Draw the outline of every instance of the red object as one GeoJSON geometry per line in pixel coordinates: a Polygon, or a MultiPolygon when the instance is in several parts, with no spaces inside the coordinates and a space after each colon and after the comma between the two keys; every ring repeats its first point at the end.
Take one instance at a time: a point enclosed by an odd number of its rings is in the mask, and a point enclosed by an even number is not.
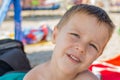
{"type": "MultiPolygon", "coordinates": [[[[89,69],[92,71],[93,71],[94,68],[93,67],[98,68],[98,69],[101,69],[99,72],[101,77],[101,80],[120,80],[120,71],[118,70],[118,67],[120,67],[120,55],[112,59],[105,61],[106,64],[98,63],[97,64],[92,64],[89,69]],[[111,66],[112,64],[113,66],[111,66]],[[110,65],[107,65],[110,64],[110,65]],[[109,68],[109,69],[108,68],[109,68]],[[111,70],[110,69],[111,69],[111,70]],[[113,70],[112,70],[113,69],[113,70]],[[115,69],[115,70],[114,70],[115,69]]],[[[120,68],[119,69],[120,69],[120,68]]]]}
{"type": "Polygon", "coordinates": [[[120,72],[116,72],[105,70],[104,70],[100,72],[102,77],[102,80],[120,80],[120,72]]]}
{"type": "Polygon", "coordinates": [[[105,61],[108,63],[118,66],[120,66],[120,55],[112,59],[105,61]]]}
{"type": "Polygon", "coordinates": [[[48,30],[47,25],[43,24],[45,25],[42,25],[42,30],[44,34],[42,40],[46,40],[46,38],[48,34],[48,30]]]}
{"type": "Polygon", "coordinates": [[[27,37],[28,38],[34,40],[36,40],[36,36],[32,34],[28,34],[27,37]]]}
{"type": "Polygon", "coordinates": [[[93,64],[88,68],[92,71],[93,66],[94,67],[103,68],[105,69],[106,68],[113,68],[113,67],[101,64],[93,64]]]}

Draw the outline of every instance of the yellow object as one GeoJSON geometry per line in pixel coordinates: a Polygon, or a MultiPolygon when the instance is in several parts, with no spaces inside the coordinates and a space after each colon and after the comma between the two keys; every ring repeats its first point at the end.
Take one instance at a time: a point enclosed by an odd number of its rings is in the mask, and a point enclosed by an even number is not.
{"type": "Polygon", "coordinates": [[[10,33],[9,36],[10,38],[14,39],[14,33],[10,33]]]}

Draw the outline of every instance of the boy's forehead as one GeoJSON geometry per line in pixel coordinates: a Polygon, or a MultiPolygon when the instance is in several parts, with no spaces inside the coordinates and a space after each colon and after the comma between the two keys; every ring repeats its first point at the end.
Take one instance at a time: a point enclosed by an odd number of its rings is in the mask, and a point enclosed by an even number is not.
{"type": "Polygon", "coordinates": [[[98,26],[103,26],[103,24],[105,28],[106,27],[109,31],[108,27],[109,29],[108,25],[109,26],[107,23],[100,21],[99,20],[97,17],[97,16],[90,14],[86,13],[82,12],[84,13],[76,13],[72,15],[66,23],[70,23],[68,22],[72,23],[72,21],[75,25],[77,23],[75,22],[83,23],[87,24],[87,22],[91,22],[87,25],[91,25],[95,26],[96,24],[96,28],[98,26]],[[94,24],[93,25],[93,23],[94,23],[94,24]]]}
{"type": "Polygon", "coordinates": [[[98,20],[95,16],[81,13],[79,14],[75,13],[77,14],[74,14],[68,22],[68,24],[72,25],[74,29],[76,25],[77,27],[78,25],[77,29],[78,31],[80,27],[80,30],[83,28],[87,27],[86,31],[87,30],[89,30],[91,32],[95,30],[104,30],[108,31],[108,25],[106,23],[100,22],[98,20]],[[92,28],[93,28],[93,29],[92,30],[92,28]]]}
{"type": "Polygon", "coordinates": [[[90,20],[94,18],[94,23],[98,24],[98,20],[95,16],[87,14],[88,13],[83,14],[85,13],[76,13],[72,15],[67,22],[68,24],[69,22],[72,23],[72,21],[75,25],[76,22],[82,23],[93,22],[93,20],[90,20]]]}
{"type": "MultiPolygon", "coordinates": [[[[77,16],[77,17],[82,17],[83,16],[92,18],[91,17],[97,18],[96,19],[98,18],[94,15],[83,12],[76,12],[78,13],[73,13],[75,14],[71,15],[71,18],[73,18],[77,16]]],[[[80,19],[81,19],[82,18],[80,18],[80,19]]]]}
{"type": "Polygon", "coordinates": [[[82,22],[86,22],[87,19],[88,20],[90,20],[90,18],[95,18],[96,20],[96,24],[98,20],[95,16],[91,15],[88,14],[83,12],[84,13],[78,13],[80,12],[76,13],[75,13],[71,15],[68,19],[69,20],[66,20],[65,24],[69,23],[70,22],[74,22],[82,20],[81,21],[82,22]],[[83,20],[85,17],[86,20],[83,20]]]}

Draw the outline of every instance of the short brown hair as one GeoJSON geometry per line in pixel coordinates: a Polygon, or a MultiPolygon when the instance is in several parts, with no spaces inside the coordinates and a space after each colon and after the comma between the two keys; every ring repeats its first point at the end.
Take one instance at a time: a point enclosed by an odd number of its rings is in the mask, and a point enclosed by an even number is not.
{"type": "Polygon", "coordinates": [[[81,5],[76,5],[72,7],[65,13],[60,21],[57,25],[58,28],[60,28],[65,25],[74,14],[79,13],[81,14],[82,13],[90,15],[96,17],[99,23],[106,23],[104,24],[108,25],[109,32],[110,34],[110,38],[113,32],[115,27],[113,23],[106,12],[102,9],[96,6],[85,4],[79,4],[81,5]]]}

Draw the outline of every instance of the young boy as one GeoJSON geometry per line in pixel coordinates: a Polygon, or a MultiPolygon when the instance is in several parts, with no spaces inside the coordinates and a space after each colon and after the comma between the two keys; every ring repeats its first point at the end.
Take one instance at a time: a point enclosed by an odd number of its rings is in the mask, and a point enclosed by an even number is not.
{"type": "Polygon", "coordinates": [[[93,73],[88,70],[89,67],[92,63],[94,61],[101,55],[104,49],[104,48],[112,35],[114,28],[114,26],[112,22],[108,16],[105,11],[100,8],[90,5],[84,4],[79,5],[74,6],[69,10],[68,10],[62,18],[61,20],[55,28],[52,36],[53,40],[52,40],[55,45],[55,46],[51,60],[40,65],[34,68],[26,74],[23,80],[98,80],[98,79],[93,73]]]}
{"type": "Polygon", "coordinates": [[[88,70],[89,67],[92,63],[94,61],[101,55],[105,46],[109,40],[113,32],[114,28],[114,26],[112,22],[108,16],[105,11],[97,7],[90,5],[84,4],[80,4],[82,5],[77,5],[72,7],[71,9],[67,11],[61,20],[55,28],[53,34],[53,43],[56,44],[55,46],[51,60],[41,65],[40,65],[33,69],[29,72],[27,74],[24,78],[24,80],[98,80],[97,77],[88,70]]]}

